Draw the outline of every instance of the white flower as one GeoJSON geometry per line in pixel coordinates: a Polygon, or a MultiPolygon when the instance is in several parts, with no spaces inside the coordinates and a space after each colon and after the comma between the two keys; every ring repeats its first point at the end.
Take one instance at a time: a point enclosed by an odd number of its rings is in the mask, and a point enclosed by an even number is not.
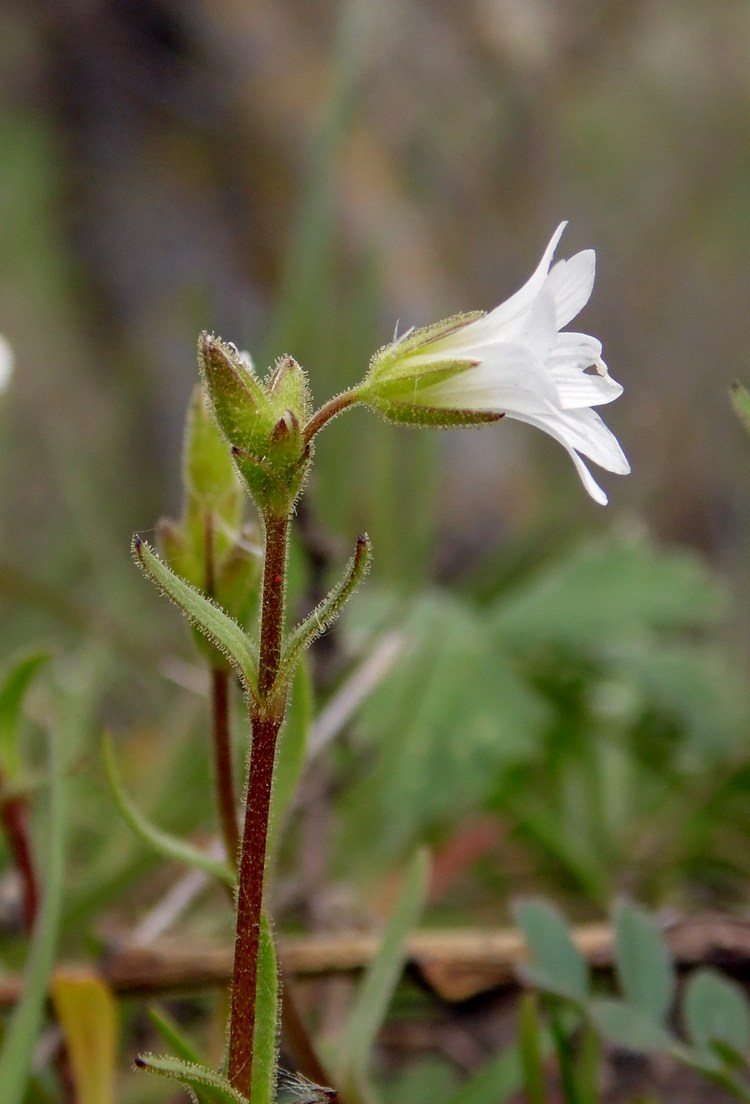
{"type": "Polygon", "coordinates": [[[4,391],[7,387],[13,372],[14,364],[14,356],[12,348],[9,342],[0,334],[0,392],[4,391]]]}
{"type": "Polygon", "coordinates": [[[592,408],[615,400],[624,390],[609,375],[601,354],[601,343],[592,336],[562,330],[588,302],[594,282],[595,253],[588,249],[550,267],[553,254],[566,225],[563,221],[554,234],[534,274],[517,293],[490,312],[470,320],[459,319],[407,335],[375,358],[367,384],[375,403],[387,416],[402,420],[441,422],[441,412],[454,412],[464,423],[504,415],[534,425],[557,439],[570,454],[587,491],[599,504],[606,504],[607,496],[591,475],[581,455],[614,473],[625,474],[631,470],[619,443],[592,408]],[[404,408],[417,406],[430,417],[408,417],[404,408]]]}

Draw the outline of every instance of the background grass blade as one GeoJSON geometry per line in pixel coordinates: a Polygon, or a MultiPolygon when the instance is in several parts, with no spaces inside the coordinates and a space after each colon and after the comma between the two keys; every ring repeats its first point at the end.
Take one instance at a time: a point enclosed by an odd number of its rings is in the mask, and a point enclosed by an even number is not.
{"type": "Polygon", "coordinates": [[[406,869],[400,894],[384,932],[382,942],[367,971],[360,987],[341,1042],[338,1077],[342,1094],[355,1099],[363,1095],[362,1088],[366,1081],[370,1052],[384,1020],[403,967],[406,939],[418,922],[425,904],[428,888],[429,864],[427,851],[421,849],[414,856],[406,869]]]}
{"type": "Polygon", "coordinates": [[[49,979],[56,955],[63,897],[67,814],[61,732],[48,735],[49,814],[46,845],[47,864],[45,869],[44,892],[24,975],[23,995],[10,1019],[0,1052],[0,1082],[3,1104],[21,1104],[24,1098],[34,1050],[42,1024],[49,979]]]}

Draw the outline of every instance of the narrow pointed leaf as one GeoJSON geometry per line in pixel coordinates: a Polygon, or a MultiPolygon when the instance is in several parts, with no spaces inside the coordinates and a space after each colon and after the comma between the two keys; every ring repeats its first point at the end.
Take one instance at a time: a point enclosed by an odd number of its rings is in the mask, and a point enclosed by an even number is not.
{"type": "Polygon", "coordinates": [[[279,988],[277,964],[273,936],[267,915],[262,913],[258,962],[258,979],[255,1008],[256,1012],[251,1089],[252,1104],[270,1104],[274,1101],[277,1075],[278,1034],[279,1026],[279,988]]]}
{"type": "Polygon", "coordinates": [[[250,693],[257,693],[257,652],[240,626],[222,609],[206,596],[172,571],[154,552],[149,546],[137,536],[133,538],[132,549],[135,560],[144,573],[227,658],[250,693]]]}
{"type": "Polygon", "coordinates": [[[676,979],[672,960],[655,919],[641,909],[628,902],[622,902],[616,906],[614,915],[615,939],[615,956],[617,973],[626,1001],[639,1009],[657,1023],[662,1023],[669,1011],[674,997],[676,979]]]}
{"type": "Polygon", "coordinates": [[[406,868],[400,893],[385,929],[379,950],[371,962],[359,989],[341,1041],[338,1077],[344,1095],[357,1098],[366,1079],[369,1057],[377,1035],[384,1021],[404,964],[407,938],[419,921],[427,897],[429,877],[429,864],[427,851],[419,850],[406,868]]]}
{"type": "Polygon", "coordinates": [[[123,818],[135,834],[150,847],[167,858],[201,870],[229,886],[234,887],[236,874],[228,864],[212,857],[201,850],[153,825],[132,802],[124,790],[117,768],[111,736],[104,734],[103,749],[107,774],[114,799],[123,818]]]}
{"type": "Polygon", "coordinates": [[[90,970],[60,970],[53,975],[51,987],[55,1012],[65,1038],[66,1051],[76,1088],[76,1104],[115,1104],[115,1091],[117,1020],[116,1004],[110,990],[102,979],[90,970]]]}
{"type": "Polygon", "coordinates": [[[371,544],[368,536],[364,534],[358,538],[354,555],[348,563],[343,577],[327,596],[296,629],[287,640],[282,658],[278,682],[281,685],[288,680],[302,652],[307,648],[333,624],[340,614],[348,600],[369,569],[372,556],[371,544]]]}
{"type": "Polygon", "coordinates": [[[22,707],[26,692],[31,682],[41,666],[49,660],[48,654],[43,652],[35,652],[16,662],[7,675],[0,689],[0,774],[6,782],[12,782],[22,774],[22,763],[18,738],[18,730],[22,707]]]}
{"type": "Polygon", "coordinates": [[[42,1026],[49,978],[55,960],[62,907],[67,826],[67,806],[60,734],[49,737],[49,792],[48,811],[49,815],[44,888],[44,894],[32,937],[31,946],[24,974],[23,994],[7,1025],[0,1051],[0,1082],[3,1104],[20,1104],[24,1100],[33,1055],[42,1026]]]}
{"type": "MultiPolygon", "coordinates": [[[[178,1025],[164,1011],[149,1007],[147,1011],[151,1023],[167,1045],[171,1048],[175,1056],[184,1062],[194,1065],[202,1065],[201,1057],[191,1040],[187,1039],[178,1025]]],[[[201,1095],[206,1104],[223,1104],[222,1098],[218,1091],[208,1086],[202,1086],[201,1095]]]]}
{"type": "Polygon", "coordinates": [[[212,1091],[215,1100],[222,1104],[248,1104],[247,1098],[235,1090],[225,1077],[201,1065],[171,1057],[149,1055],[137,1056],[135,1063],[138,1068],[178,1082],[187,1088],[200,1104],[204,1104],[209,1099],[205,1090],[212,1091]]]}

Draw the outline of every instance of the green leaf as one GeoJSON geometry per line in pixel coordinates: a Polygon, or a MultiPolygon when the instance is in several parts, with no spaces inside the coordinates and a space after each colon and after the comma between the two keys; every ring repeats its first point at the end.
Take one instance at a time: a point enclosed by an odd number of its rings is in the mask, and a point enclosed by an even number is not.
{"type": "Polygon", "coordinates": [[[676,982],[674,969],[671,958],[656,921],[643,910],[627,902],[621,902],[614,908],[615,956],[617,973],[626,1001],[655,1022],[662,1024],[673,1003],[676,982]]]}
{"type": "Polygon", "coordinates": [[[41,666],[50,660],[47,652],[35,652],[18,660],[8,672],[0,689],[0,778],[11,783],[20,777],[23,769],[18,736],[19,725],[23,703],[28,687],[41,666]]]}
{"type": "Polygon", "coordinates": [[[553,905],[541,900],[529,900],[516,903],[513,909],[514,918],[524,935],[531,954],[531,965],[522,967],[522,973],[532,984],[551,993],[576,1001],[585,1001],[589,994],[589,968],[584,958],[574,943],[566,922],[562,915],[553,905]]]}
{"type": "Polygon", "coordinates": [[[737,381],[732,384],[730,395],[732,403],[735,410],[747,431],[750,432],[750,394],[744,385],[737,381]]]}
{"type": "Polygon", "coordinates": [[[535,577],[495,604],[492,620],[499,638],[517,648],[540,640],[580,646],[629,634],[642,635],[645,629],[660,630],[715,624],[726,605],[726,597],[694,554],[684,550],[665,552],[654,549],[645,540],[616,537],[598,541],[580,548],[563,560],[544,567],[535,577]]]}
{"type": "Polygon", "coordinates": [[[713,1043],[724,1044],[745,1055],[750,1051],[750,1008],[743,989],[735,982],[708,968],[703,968],[692,974],[685,988],[682,1005],[683,1018],[691,1042],[700,1051],[707,1051],[713,1043]]]}
{"type": "Polygon", "coordinates": [[[421,849],[414,855],[405,872],[400,893],[385,929],[380,947],[371,962],[358,991],[340,1043],[337,1079],[344,1097],[358,1098],[366,1081],[371,1051],[380,1028],[384,1021],[395,989],[400,978],[406,954],[406,940],[419,920],[427,897],[429,877],[429,864],[427,852],[421,849]]]}
{"type": "Polygon", "coordinates": [[[589,1002],[588,1010],[596,1026],[608,1041],[620,1048],[631,1051],[644,1053],[669,1049],[674,1043],[674,1037],[640,1009],[618,999],[600,998],[589,1002]]]}
{"type": "Polygon", "coordinates": [[[279,984],[274,941],[267,915],[263,913],[261,919],[260,938],[258,960],[258,978],[256,995],[252,1077],[250,1094],[253,1104],[273,1104],[276,1089],[279,1019],[279,984]]]}
{"type": "Polygon", "coordinates": [[[546,1104],[546,1081],[543,1063],[542,1032],[538,1009],[538,1001],[535,994],[527,993],[522,998],[519,1010],[518,1043],[523,1073],[523,1083],[528,1104],[546,1104]]]}
{"type": "Polygon", "coordinates": [[[190,844],[164,831],[151,823],[131,801],[125,791],[120,778],[116,762],[112,738],[106,733],[103,740],[103,749],[106,771],[114,799],[123,818],[132,830],[142,841],[162,855],[172,860],[201,870],[232,888],[235,886],[236,877],[234,870],[225,862],[216,859],[190,844]]]}
{"type": "Polygon", "coordinates": [[[220,1104],[248,1104],[248,1099],[234,1089],[226,1078],[212,1070],[195,1063],[184,1061],[178,1058],[149,1055],[137,1056],[135,1063],[138,1068],[178,1082],[187,1088],[192,1098],[202,1104],[209,1099],[207,1089],[212,1093],[212,1098],[220,1104]]]}
{"type": "Polygon", "coordinates": [[[68,814],[65,785],[61,732],[48,736],[49,764],[48,837],[46,843],[46,862],[43,897],[32,937],[29,955],[24,972],[23,995],[13,1011],[3,1038],[0,1054],[0,1081],[4,1104],[23,1104],[34,1051],[42,1028],[49,978],[56,956],[64,888],[64,872],[68,814]]]}
{"type": "Polygon", "coordinates": [[[350,597],[369,569],[372,557],[372,550],[368,536],[364,534],[358,538],[354,555],[348,563],[342,578],[327,596],[291,634],[284,647],[277,682],[281,686],[288,680],[303,652],[335,622],[350,597]]]}
{"type": "Polygon", "coordinates": [[[145,574],[228,659],[250,694],[257,694],[257,652],[240,626],[222,609],[210,599],[171,570],[154,552],[148,545],[135,536],[131,545],[135,561],[145,574]]]}
{"type": "MultiPolygon", "coordinates": [[[[419,599],[398,624],[405,646],[395,667],[363,704],[357,729],[373,758],[365,775],[349,789],[344,803],[345,823],[342,835],[350,854],[356,854],[360,870],[392,864],[393,856],[403,855],[431,830],[468,811],[473,811],[493,793],[503,770],[538,755],[538,736],[548,715],[536,692],[527,687],[488,635],[484,621],[466,601],[437,590],[419,599]]],[[[365,603],[357,602],[358,616],[365,603]]]]}
{"type": "MultiPolygon", "coordinates": [[[[148,1008],[147,1013],[152,1024],[162,1038],[172,1050],[177,1058],[190,1065],[202,1067],[204,1064],[199,1053],[192,1042],[184,1034],[178,1025],[162,1010],[148,1008]]],[[[224,1098],[220,1091],[205,1084],[201,1089],[201,1096],[205,1104],[223,1104],[224,1098]]]]}
{"type": "Polygon", "coordinates": [[[54,972],[51,987],[55,1013],[64,1035],[66,1050],[76,1089],[76,1104],[115,1104],[115,1090],[117,1026],[117,1008],[113,995],[104,981],[90,969],[82,968],[76,970],[60,968],[54,972]]]}

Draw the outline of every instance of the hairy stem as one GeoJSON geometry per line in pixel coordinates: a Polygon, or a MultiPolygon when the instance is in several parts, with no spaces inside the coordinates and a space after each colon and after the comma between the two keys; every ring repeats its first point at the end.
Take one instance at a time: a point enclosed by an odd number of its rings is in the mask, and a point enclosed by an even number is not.
{"type": "Polygon", "coordinates": [[[304,441],[306,446],[321,428],[337,414],[360,401],[357,391],[353,390],[334,397],[317,411],[306,425],[304,431],[304,441]]]}
{"type": "Polygon", "coordinates": [[[251,705],[252,743],[238,881],[236,931],[232,985],[229,1038],[228,1074],[231,1085],[244,1095],[249,1096],[252,1074],[258,959],[269,817],[276,743],[283,720],[284,702],[268,702],[268,696],[278,674],[284,621],[285,581],[289,523],[289,517],[266,516],[265,521],[265,555],[261,610],[259,665],[259,701],[251,705]]]}

